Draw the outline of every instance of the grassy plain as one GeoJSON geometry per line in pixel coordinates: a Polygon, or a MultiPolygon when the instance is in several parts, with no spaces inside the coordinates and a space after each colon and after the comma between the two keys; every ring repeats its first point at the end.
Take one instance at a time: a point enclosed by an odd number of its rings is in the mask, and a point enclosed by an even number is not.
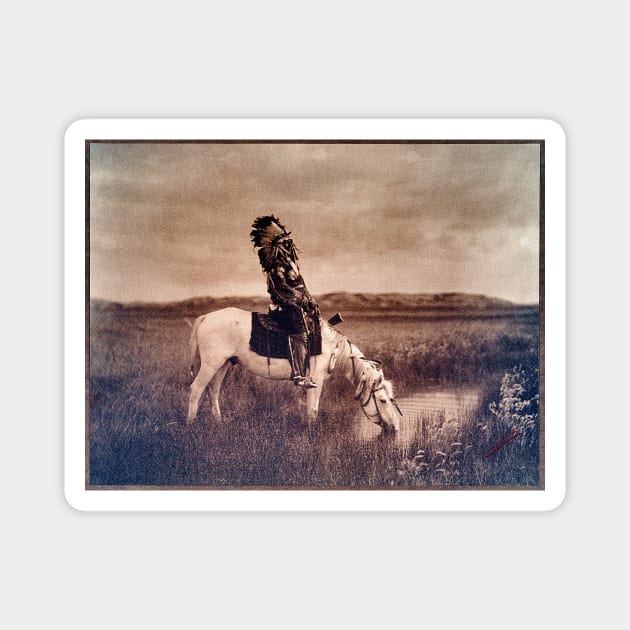
{"type": "Polygon", "coordinates": [[[446,315],[380,310],[346,313],[338,330],[350,338],[367,356],[383,361],[386,376],[393,381],[398,399],[430,385],[472,385],[480,390],[480,405],[455,417],[418,416],[418,434],[404,443],[386,438],[367,441],[357,437],[358,407],[349,384],[336,375],[324,386],[318,424],[309,431],[301,422],[302,391],[286,383],[270,383],[235,366],[229,369],[220,398],[225,417],[220,423],[211,418],[208,397],[202,398],[198,420],[191,428],[183,425],[190,379],[187,370],[187,346],[190,329],[183,317],[199,314],[189,309],[105,308],[102,304],[91,307],[89,350],[88,486],[269,487],[334,488],[363,487],[480,487],[489,486],[540,487],[539,460],[539,342],[537,313],[527,312],[499,316],[459,312],[446,315]]]}

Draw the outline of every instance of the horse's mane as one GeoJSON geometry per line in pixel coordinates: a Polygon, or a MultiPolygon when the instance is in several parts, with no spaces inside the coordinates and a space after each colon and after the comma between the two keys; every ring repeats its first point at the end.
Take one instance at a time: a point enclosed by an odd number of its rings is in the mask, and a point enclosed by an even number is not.
{"type": "Polygon", "coordinates": [[[321,325],[322,331],[327,330],[337,342],[337,348],[336,363],[337,367],[343,367],[347,366],[348,362],[352,360],[352,371],[354,379],[355,391],[355,398],[359,399],[362,404],[366,404],[374,387],[384,381],[384,374],[379,361],[374,360],[367,358],[361,350],[349,340],[350,339],[338,331],[325,320],[321,318],[321,325]]]}

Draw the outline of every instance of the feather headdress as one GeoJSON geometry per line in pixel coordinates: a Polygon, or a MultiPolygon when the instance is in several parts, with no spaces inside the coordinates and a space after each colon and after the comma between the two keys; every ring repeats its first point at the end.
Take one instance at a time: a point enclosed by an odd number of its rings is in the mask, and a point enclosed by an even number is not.
{"type": "Polygon", "coordinates": [[[297,252],[291,238],[284,225],[273,215],[259,217],[254,221],[250,235],[254,247],[258,248],[258,254],[261,265],[265,271],[269,271],[275,262],[280,258],[288,256],[297,262],[297,252]]]}

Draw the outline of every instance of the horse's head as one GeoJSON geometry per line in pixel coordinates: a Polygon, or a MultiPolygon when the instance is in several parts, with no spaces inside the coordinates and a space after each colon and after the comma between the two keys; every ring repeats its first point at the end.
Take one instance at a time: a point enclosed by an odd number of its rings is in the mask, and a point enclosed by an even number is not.
{"type": "MultiPolygon", "coordinates": [[[[400,423],[403,413],[398,404],[394,396],[393,387],[390,381],[383,379],[383,384],[386,394],[386,402],[385,406],[387,418],[391,418],[393,419],[390,423],[386,423],[388,427],[392,426],[394,431],[399,431],[400,427],[400,423]]],[[[383,404],[381,400],[378,404],[383,404]]]]}
{"type": "Polygon", "coordinates": [[[385,379],[383,372],[378,363],[369,360],[362,357],[365,367],[364,371],[360,379],[355,392],[355,398],[360,401],[361,406],[366,416],[373,422],[377,424],[387,433],[393,433],[398,431],[402,413],[395,400],[391,382],[385,379]]]}
{"type": "Polygon", "coordinates": [[[402,413],[393,395],[393,388],[391,382],[383,378],[380,385],[376,386],[373,391],[372,400],[378,416],[377,424],[387,433],[394,433],[399,430],[402,413]]]}

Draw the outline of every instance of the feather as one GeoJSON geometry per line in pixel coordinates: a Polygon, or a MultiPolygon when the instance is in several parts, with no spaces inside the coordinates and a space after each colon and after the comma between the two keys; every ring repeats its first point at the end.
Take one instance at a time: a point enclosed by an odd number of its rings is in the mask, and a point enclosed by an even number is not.
{"type": "Polygon", "coordinates": [[[257,218],[252,225],[252,229],[250,236],[254,247],[258,248],[258,254],[261,265],[265,271],[269,271],[273,265],[281,255],[288,256],[294,260],[297,260],[297,252],[289,233],[275,215],[265,215],[257,218]]]}

